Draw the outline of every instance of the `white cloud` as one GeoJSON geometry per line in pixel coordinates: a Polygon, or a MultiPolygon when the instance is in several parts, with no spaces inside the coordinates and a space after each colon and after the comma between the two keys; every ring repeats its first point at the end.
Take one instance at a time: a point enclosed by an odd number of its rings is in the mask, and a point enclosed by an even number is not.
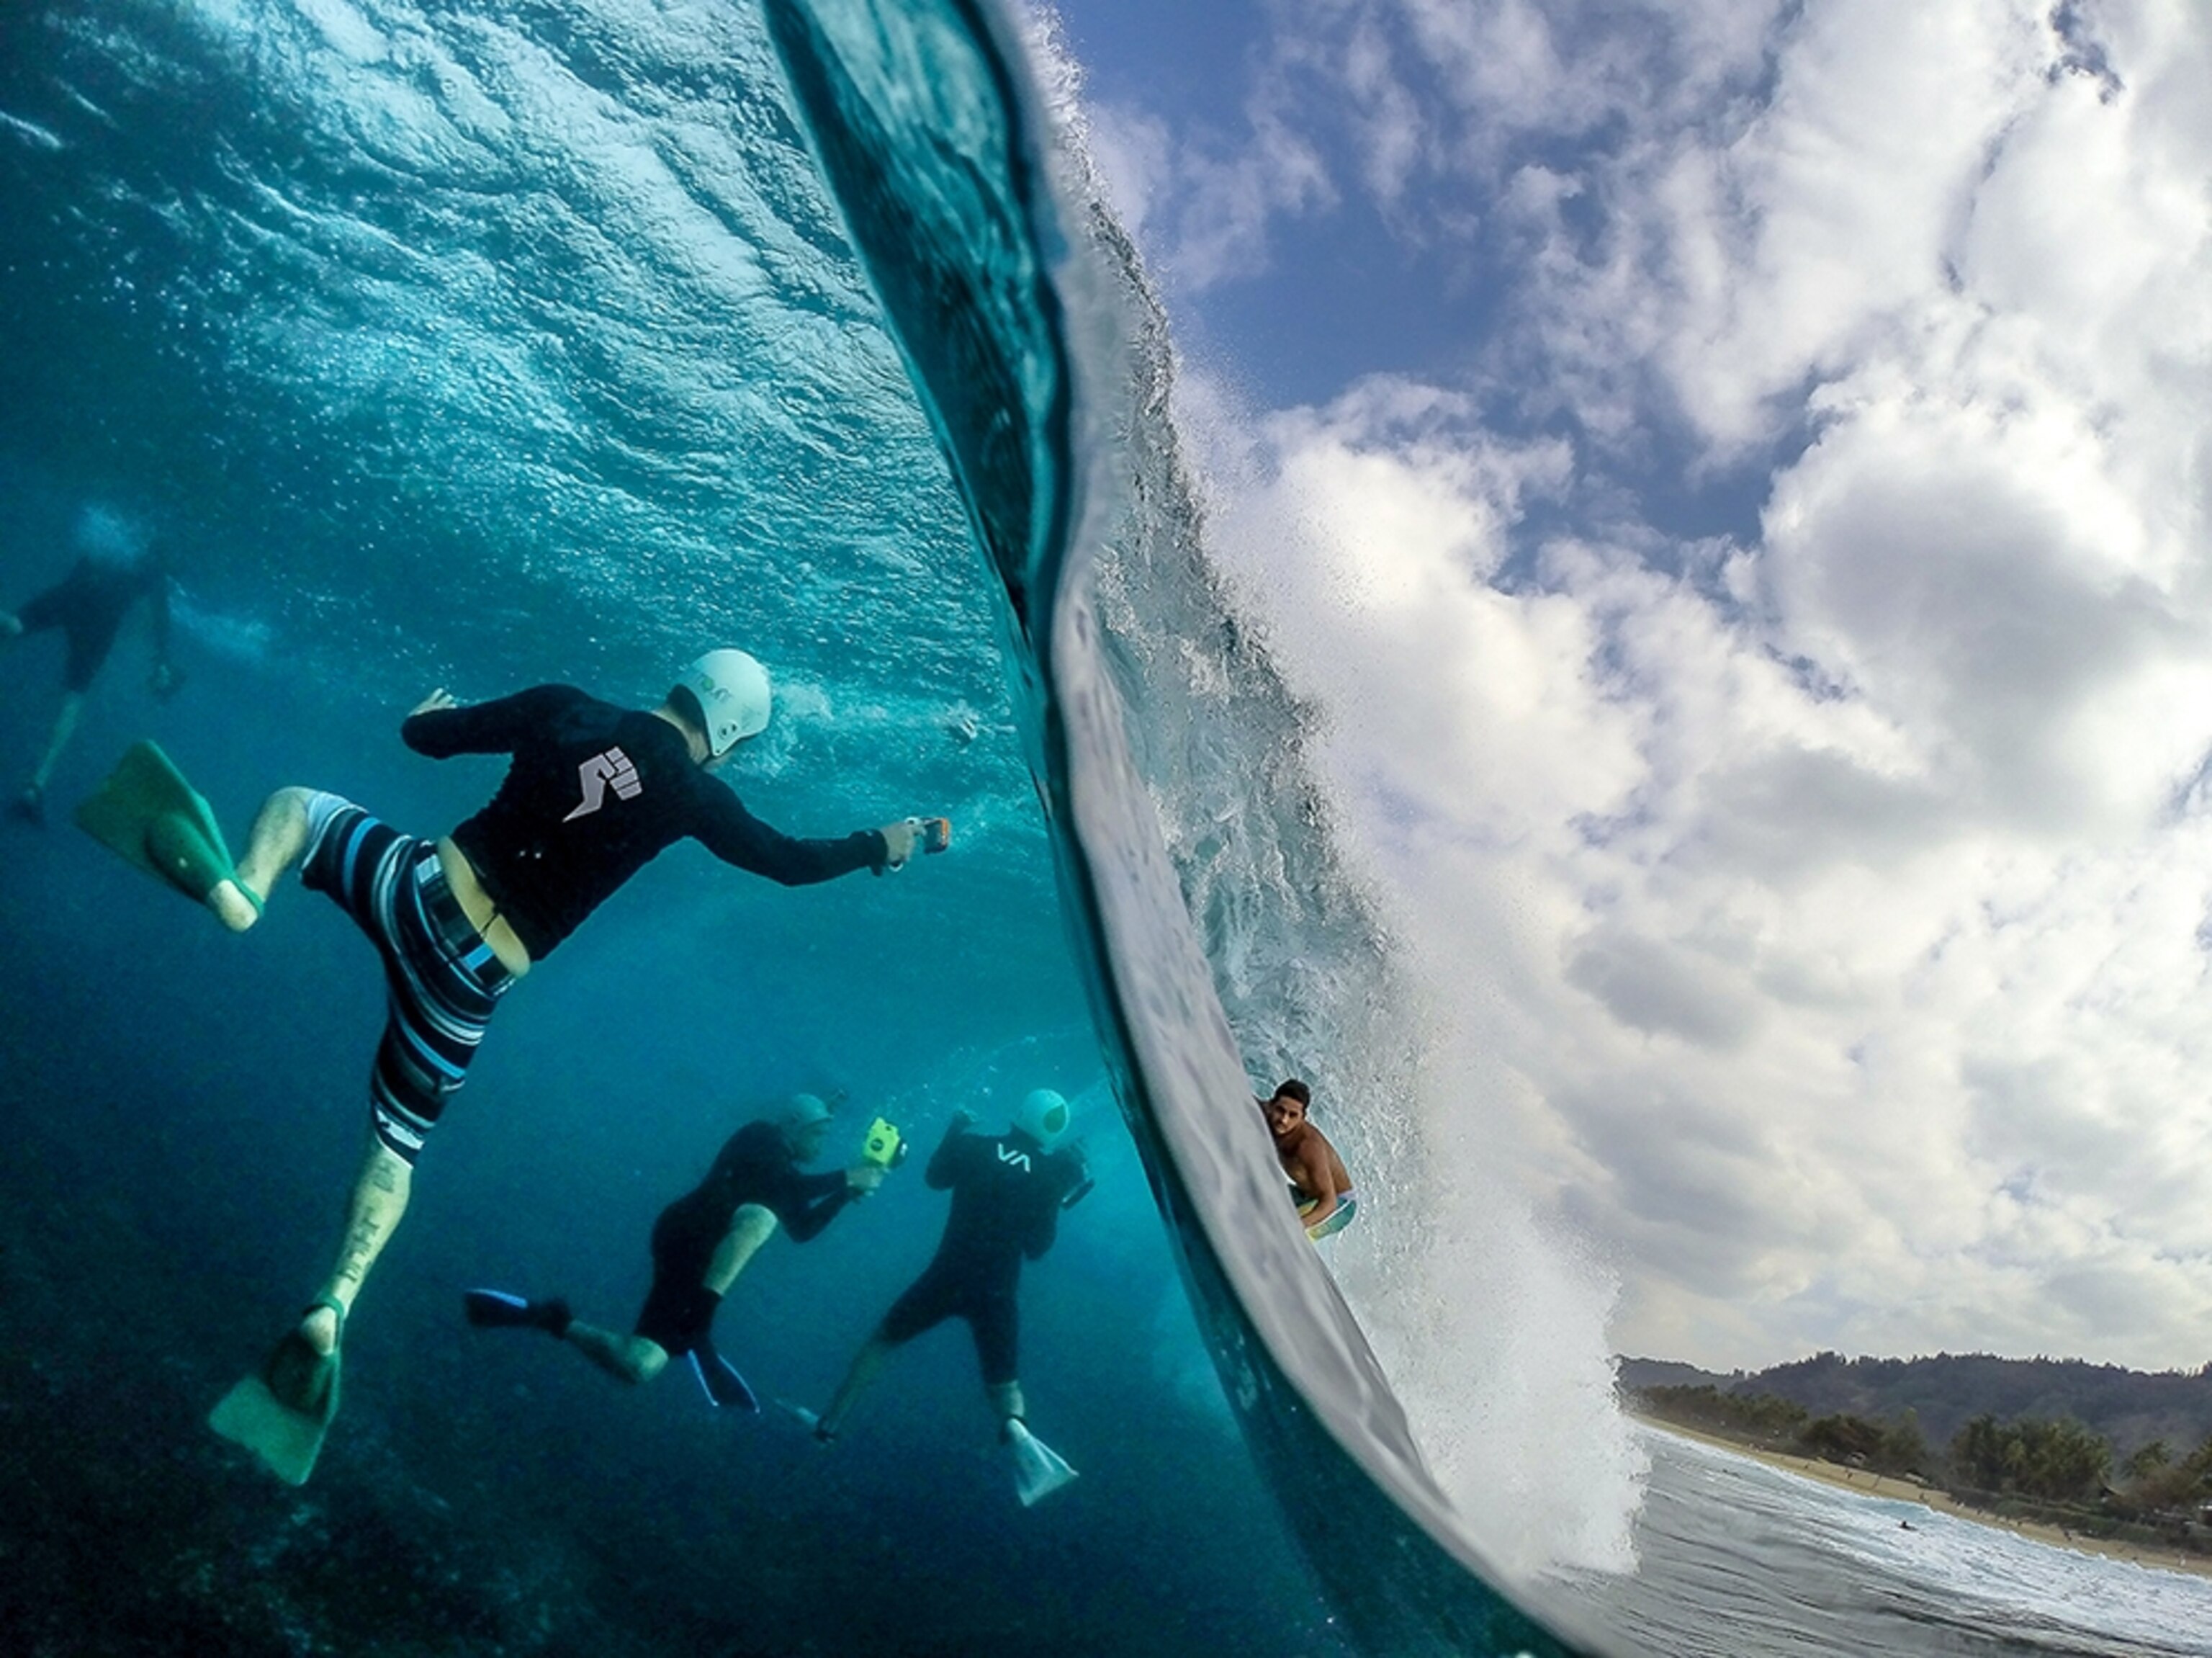
{"type": "Polygon", "coordinates": [[[1488,358],[1565,390],[1577,442],[1499,428],[1493,380],[1461,388],[1376,378],[1326,405],[1242,419],[1194,386],[1185,413],[1215,443],[1216,538],[1297,684],[1331,711],[1333,776],[1474,1058],[1455,1131],[1511,1147],[1528,1189],[1603,1245],[1626,1277],[1622,1344],[1733,1364],[1790,1357],[1805,1346],[2077,1352],[2149,1366],[2201,1363],[2212,1327],[2212,1063],[2205,931],[2212,930],[2212,547],[2206,536],[2212,380],[2212,119],[2185,88],[2212,84],[2212,26],[2185,4],[2136,7],[2059,34],[2040,7],[1811,4],[1773,36],[1766,8],[1707,8],[1691,21],[1731,46],[1722,68],[1635,111],[1633,78],[1684,45],[1579,38],[1529,8],[1402,7],[1398,95],[1380,93],[1375,60],[1346,72],[1363,110],[1419,102],[1426,136],[1367,187],[1398,201],[1419,166],[1462,166],[1464,187],[1534,229],[1515,302],[1488,358]],[[1711,479],[1764,468],[1757,536],[1691,544],[1637,519],[1646,430],[1683,429],[1711,479]],[[1592,131],[1608,110],[1630,125],[1565,173],[1511,163],[1516,125],[1592,131]],[[1764,94],[1747,100],[1741,69],[1765,40],[1776,54],[1764,94]],[[1460,98],[1401,68],[1414,45],[1460,98]]]}

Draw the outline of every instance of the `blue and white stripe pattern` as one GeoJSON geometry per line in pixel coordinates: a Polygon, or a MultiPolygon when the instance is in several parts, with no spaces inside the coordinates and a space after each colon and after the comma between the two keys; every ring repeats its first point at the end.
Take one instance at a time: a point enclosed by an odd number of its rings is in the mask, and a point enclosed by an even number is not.
{"type": "Polygon", "coordinates": [[[309,803],[310,842],[301,872],[303,884],[331,896],[377,947],[386,966],[389,1015],[370,1080],[372,1126],[381,1143],[411,1165],[441,1114],[447,1097],[459,1088],[500,996],[514,981],[480,934],[466,922],[446,881],[434,844],[403,834],[338,796],[319,793],[309,803]]]}

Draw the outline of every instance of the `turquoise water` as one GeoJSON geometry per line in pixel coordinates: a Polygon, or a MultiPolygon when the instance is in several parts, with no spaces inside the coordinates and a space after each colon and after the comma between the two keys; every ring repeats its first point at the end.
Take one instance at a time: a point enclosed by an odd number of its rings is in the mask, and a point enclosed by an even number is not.
{"type": "MultiPolygon", "coordinates": [[[[1,1602],[20,1650],[1116,1651],[1161,1633],[1221,1651],[1334,1650],[1334,1618],[1245,1449],[1195,1328],[1072,959],[1025,738],[1036,705],[1009,665],[1006,603],[791,105],[763,18],[745,7],[46,6],[9,14],[0,64],[0,603],[16,604],[62,571],[88,503],[143,522],[178,572],[182,695],[151,701],[141,638],[125,637],[54,789],[73,799],[131,737],[158,736],[239,834],[262,791],[292,780],[340,789],[421,833],[472,811],[497,777],[492,762],[425,763],[398,744],[398,717],[434,684],[471,699],[552,679],[646,703],[702,643],[744,642],[777,674],[778,718],[731,777],[753,810],[795,832],[833,833],[920,809],[954,818],[955,851],[902,876],[789,893],[672,851],[517,992],[422,1165],[412,1210],[349,1332],[347,1407],[314,1483],[293,1494],[242,1466],[198,1423],[322,1274],[357,1148],[380,997],[373,957],[320,899],[288,891],[250,939],[228,940],[66,828],[9,829],[0,883],[10,1149],[0,1211],[0,1398],[10,1426],[1,1602]],[[793,1088],[842,1088],[929,1143],[957,1107],[994,1117],[1041,1083],[1070,1094],[1101,1179],[1027,1286],[1024,1370],[1035,1427],[1083,1472],[1076,1488],[1030,1514],[1017,1506],[962,1339],[918,1343],[831,1454],[776,1423],[716,1420],[675,1376],[630,1394],[545,1345],[471,1336],[457,1318],[464,1283],[552,1291],[620,1326],[644,1291],[646,1229],[740,1120],[793,1088]]],[[[732,1296],[722,1344],[763,1393],[815,1402],[934,1241],[943,1204],[908,1173],[805,1250],[773,1245],[732,1296]]],[[[51,711],[57,649],[42,637],[0,658],[0,743],[27,772],[51,711]]]]}
{"type": "MultiPolygon", "coordinates": [[[[465,816],[497,778],[489,761],[430,765],[397,743],[398,717],[433,685],[470,700],[551,680],[647,704],[702,645],[742,642],[775,671],[778,716],[731,778],[755,811],[795,832],[832,833],[919,809],[954,819],[955,853],[900,877],[786,893],[677,851],[620,896],[513,998],[422,1166],[410,1215],[348,1332],[348,1405],[313,1485],[275,1490],[198,1425],[319,1277],[356,1149],[380,997],[371,957],[327,905],[287,892],[247,941],[229,939],[65,829],[11,829],[3,880],[9,1123],[3,1376],[19,1517],[5,1540],[9,1627],[33,1649],[795,1651],[1264,1650],[1517,1642],[1523,1630],[1376,1484],[1446,1513],[1356,1325],[1280,1208],[1183,890],[1217,950],[1261,939],[1234,835],[1170,866],[1152,814],[1173,742],[1149,745],[1143,656],[1215,599],[1190,568],[1163,594],[1101,528],[1129,519],[1133,386],[1117,378],[1134,289],[1050,211],[1034,121],[981,14],[970,9],[311,4],[51,5],[10,15],[1,73],[0,576],[13,605],[62,572],[91,509],[151,535],[177,573],[183,695],[155,704],[127,638],[53,789],[65,804],[135,735],[157,735],[240,836],[259,795],[286,781],[335,789],[426,834],[465,816]],[[717,1420],[673,1378],[634,1396],[541,1344],[471,1335],[455,1316],[465,1283],[558,1293],[619,1326],[643,1291],[645,1232],[736,1125],[792,1089],[841,1090],[930,1144],[956,1108],[995,1116],[1039,1084],[1071,1095],[1100,1184],[1028,1285],[1024,1368],[1033,1425],[1084,1472],[1070,1494],[1020,1511],[957,1337],[920,1343],[832,1455],[780,1423],[717,1420]]],[[[933,1241],[943,1202],[906,1177],[805,1252],[778,1245],[739,1282],[720,1335],[762,1392],[815,1403],[933,1241]]],[[[52,707],[52,640],[9,653],[0,737],[27,769],[52,707]]],[[[1293,776],[1245,795],[1328,850],[1293,776]]],[[[1252,1021],[1259,1070],[1297,1062],[1285,1022],[1252,1021]]],[[[1342,898],[1325,918],[1376,967],[1360,906],[1342,898]]],[[[1280,728],[1297,723],[1255,659],[1253,684],[1280,728]]]]}

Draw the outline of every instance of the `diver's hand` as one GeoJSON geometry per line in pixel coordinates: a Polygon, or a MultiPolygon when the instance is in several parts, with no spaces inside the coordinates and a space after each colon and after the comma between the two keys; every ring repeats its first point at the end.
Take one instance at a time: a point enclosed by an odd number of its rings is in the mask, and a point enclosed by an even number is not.
{"type": "Polygon", "coordinates": [[[977,1120],[974,1112],[964,1107],[955,1109],[951,1115],[950,1125],[954,1131],[963,1131],[972,1126],[977,1120]]]}
{"type": "Polygon", "coordinates": [[[165,701],[174,696],[183,685],[183,677],[170,662],[164,661],[156,663],[149,676],[149,689],[156,699],[165,701]]]}
{"type": "Polygon", "coordinates": [[[438,711],[456,706],[455,699],[441,686],[434,690],[410,711],[409,717],[432,711],[438,711]]]}
{"type": "Polygon", "coordinates": [[[886,844],[885,869],[899,870],[919,851],[926,853],[942,852],[950,844],[951,820],[941,817],[909,817],[884,826],[879,831],[886,844]]]}
{"type": "Polygon", "coordinates": [[[845,1171],[848,1188],[857,1196],[864,1197],[873,1193],[882,1183],[886,1170],[876,1165],[864,1162],[852,1166],[845,1171]]]}

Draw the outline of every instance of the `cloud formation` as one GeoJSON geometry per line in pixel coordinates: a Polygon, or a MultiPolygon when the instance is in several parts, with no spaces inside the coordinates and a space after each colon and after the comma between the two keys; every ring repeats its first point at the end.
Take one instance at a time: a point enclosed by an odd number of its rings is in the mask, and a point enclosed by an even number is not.
{"type": "Polygon", "coordinates": [[[1461,344],[1465,375],[1369,378],[1321,406],[1251,411],[1198,377],[1186,386],[1186,424],[1210,441],[1218,552],[1265,616],[1286,671],[1330,711],[1333,780],[1452,1008],[1476,1083],[1464,1129],[1504,1148],[1527,1189],[1597,1243],[1625,1278],[1619,1345],[1724,1365],[1763,1363],[1824,1346],[1893,1353],[1978,1349],[2194,1367],[2212,1355],[2212,547],[2206,538],[2212,442],[2211,18],[2193,4],[2022,6],[1987,0],[1667,6],[1316,0],[1285,9],[1255,74],[1250,143],[1187,140],[1158,111],[1109,111],[1104,164],[1171,281],[1198,296],[1249,277],[1358,201],[1413,244],[1462,236],[1503,285],[1490,332],[1461,344]]]}

